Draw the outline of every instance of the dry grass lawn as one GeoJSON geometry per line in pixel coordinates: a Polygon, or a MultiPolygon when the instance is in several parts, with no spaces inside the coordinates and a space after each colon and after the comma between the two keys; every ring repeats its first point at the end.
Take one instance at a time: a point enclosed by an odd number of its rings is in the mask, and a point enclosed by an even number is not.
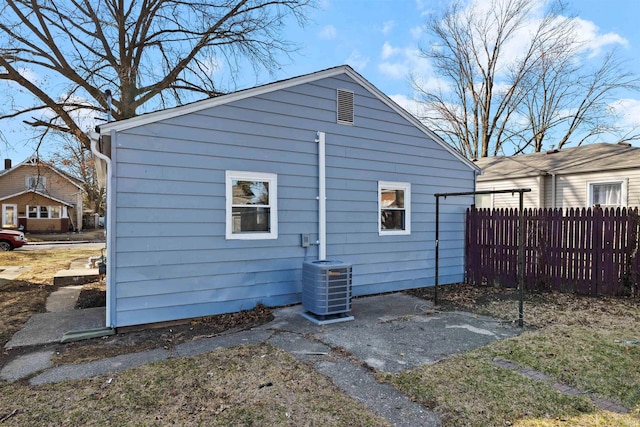
{"type": "Polygon", "coordinates": [[[3,426],[83,426],[87,425],[132,426],[338,426],[388,426],[387,422],[371,413],[366,407],[341,393],[329,380],[280,350],[268,345],[252,345],[222,350],[195,357],[169,360],[105,377],[79,381],[70,381],[54,385],[33,387],[17,384],[0,384],[0,420],[10,414],[15,414],[4,421],[3,426]]]}
{"type": "MultiPolygon", "coordinates": [[[[529,426],[640,426],[640,345],[636,344],[640,337],[640,300],[627,298],[593,298],[554,293],[526,295],[524,318],[529,329],[518,337],[494,342],[490,345],[449,359],[433,365],[421,367],[384,377],[417,400],[436,409],[441,415],[445,426],[491,426],[506,425],[529,426]],[[550,384],[529,379],[512,370],[496,366],[495,358],[516,362],[520,367],[536,369],[555,381],[584,392],[577,396],[568,396],[553,389],[550,384]],[[628,408],[628,414],[617,414],[605,411],[593,404],[591,398],[606,399],[628,408]]],[[[506,320],[518,319],[516,290],[457,285],[441,288],[442,306],[449,309],[461,309],[506,320]]],[[[412,292],[424,298],[431,298],[432,289],[412,292]]]]}
{"type": "MultiPolygon", "coordinates": [[[[440,415],[444,426],[578,426],[593,427],[616,426],[640,426],[640,344],[640,309],[638,299],[579,297],[554,293],[550,294],[528,294],[525,304],[526,331],[522,334],[431,365],[426,365],[392,375],[379,375],[380,381],[387,381],[440,415]],[[508,360],[543,373],[552,380],[582,391],[581,395],[569,396],[558,392],[548,383],[535,381],[493,363],[496,358],[508,360]],[[608,399],[629,409],[624,415],[608,412],[593,404],[593,398],[608,399]]],[[[105,425],[239,425],[276,426],[287,425],[378,426],[387,424],[369,410],[341,392],[327,379],[282,351],[265,344],[225,349],[190,358],[173,359],[107,376],[44,386],[0,382],[0,425],[14,426],[105,425]]],[[[70,363],[98,358],[111,354],[161,346],[168,348],[177,343],[196,338],[204,333],[215,334],[267,321],[271,315],[267,308],[245,313],[197,320],[178,326],[142,331],[132,331],[104,339],[56,346],[55,363],[70,363]]],[[[13,252],[1,255],[0,265],[33,265],[33,269],[0,291],[0,344],[4,344],[31,315],[44,310],[45,297],[53,290],[52,279],[55,271],[66,268],[72,260],[95,255],[95,251],[56,250],[43,252],[13,252]]],[[[462,310],[512,321],[517,318],[517,296],[514,290],[454,285],[440,288],[441,310],[462,310]]],[[[432,298],[432,288],[410,292],[425,299],[432,298]]]]}
{"type": "Polygon", "coordinates": [[[50,293],[54,291],[53,278],[57,271],[68,268],[72,261],[81,258],[86,259],[90,256],[95,256],[100,251],[83,249],[57,249],[44,251],[13,251],[0,253],[0,266],[31,266],[32,268],[0,289],[0,346],[4,346],[11,338],[33,314],[44,312],[46,299],[50,293]]]}
{"type": "MultiPolygon", "coordinates": [[[[129,425],[133,426],[198,425],[224,426],[231,425],[280,426],[284,425],[381,426],[389,425],[361,404],[342,393],[327,379],[285,353],[269,345],[260,345],[226,349],[190,358],[169,360],[105,377],[34,387],[22,382],[12,383],[0,382],[0,426],[19,426],[129,425]]],[[[204,318],[167,328],[132,331],[102,340],[94,340],[55,346],[54,363],[78,363],[112,355],[158,347],[170,348],[177,343],[247,326],[272,319],[270,310],[261,307],[248,312],[204,318]]],[[[0,345],[4,345],[32,315],[44,311],[45,298],[56,288],[52,285],[55,272],[68,267],[73,260],[96,255],[96,251],[58,249],[50,251],[16,252],[2,253],[0,265],[11,266],[30,265],[32,269],[0,290],[0,345]]],[[[14,355],[4,351],[0,361],[0,367],[14,355]]],[[[103,290],[100,284],[91,284],[86,287],[92,290],[103,290]]]]}

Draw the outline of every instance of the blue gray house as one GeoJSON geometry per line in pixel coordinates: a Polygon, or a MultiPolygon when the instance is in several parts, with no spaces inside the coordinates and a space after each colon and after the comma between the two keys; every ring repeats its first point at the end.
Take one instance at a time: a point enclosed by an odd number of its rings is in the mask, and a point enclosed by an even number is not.
{"type": "MultiPolygon", "coordinates": [[[[434,285],[435,193],[473,191],[478,169],[350,67],[342,66],[100,126],[92,147],[107,189],[107,326],[119,327],[203,316],[254,308],[259,302],[272,307],[301,302],[302,262],[317,259],[339,260],[353,265],[353,295],[358,296],[434,285]]],[[[474,200],[470,197],[449,198],[441,207],[440,284],[463,281],[464,267],[464,211],[474,200]]]]}

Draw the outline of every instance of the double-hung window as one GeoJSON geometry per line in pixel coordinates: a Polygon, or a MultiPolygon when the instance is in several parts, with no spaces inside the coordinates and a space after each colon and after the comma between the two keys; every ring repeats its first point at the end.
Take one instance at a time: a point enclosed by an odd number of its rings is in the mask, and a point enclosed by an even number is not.
{"type": "Polygon", "coordinates": [[[596,182],[588,182],[588,188],[589,206],[612,207],[622,207],[626,206],[626,193],[627,189],[626,180],[620,180],[618,181],[596,182]]]}
{"type": "Polygon", "coordinates": [[[394,182],[378,181],[379,231],[379,235],[397,235],[410,234],[411,228],[411,184],[402,182],[394,182]]]}
{"type": "Polygon", "coordinates": [[[277,174],[234,171],[226,171],[226,239],[276,239],[278,235],[277,228],[277,174]]]}
{"type": "Polygon", "coordinates": [[[39,175],[31,175],[25,177],[25,185],[27,190],[33,190],[41,192],[45,191],[46,183],[46,177],[39,175]]]}

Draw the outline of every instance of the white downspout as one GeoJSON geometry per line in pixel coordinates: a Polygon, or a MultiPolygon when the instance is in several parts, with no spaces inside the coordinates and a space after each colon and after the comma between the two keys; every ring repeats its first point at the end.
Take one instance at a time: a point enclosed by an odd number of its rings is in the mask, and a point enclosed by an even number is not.
{"type": "Polygon", "coordinates": [[[552,195],[552,199],[551,208],[554,209],[556,208],[556,174],[554,173],[552,174],[551,175],[551,179],[552,177],[551,184],[552,188],[551,191],[552,195]]]}
{"type": "Polygon", "coordinates": [[[318,131],[316,141],[318,145],[319,184],[318,208],[319,206],[318,241],[319,248],[318,259],[321,260],[326,260],[326,180],[325,133],[318,131]]]}
{"type": "Polygon", "coordinates": [[[97,146],[99,134],[92,132],[89,134],[91,141],[91,152],[100,159],[106,161],[107,177],[105,185],[106,189],[106,209],[107,209],[105,221],[106,239],[107,265],[108,271],[106,277],[106,325],[104,326],[115,328],[112,316],[112,310],[113,306],[112,302],[113,292],[112,288],[114,276],[113,269],[109,268],[114,265],[115,259],[115,252],[110,238],[112,231],[112,227],[107,224],[112,219],[111,206],[111,200],[112,196],[111,191],[112,167],[110,158],[99,151],[97,146]],[[108,273],[110,269],[111,274],[108,273]]]}

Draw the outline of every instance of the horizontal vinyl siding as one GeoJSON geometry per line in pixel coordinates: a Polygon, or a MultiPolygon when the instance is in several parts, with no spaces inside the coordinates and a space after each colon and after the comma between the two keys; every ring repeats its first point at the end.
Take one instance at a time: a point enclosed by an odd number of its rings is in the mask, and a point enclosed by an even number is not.
{"type": "MultiPolygon", "coordinates": [[[[557,207],[567,208],[576,207],[580,208],[584,207],[588,207],[588,183],[592,182],[611,181],[627,179],[627,206],[632,207],[636,207],[640,206],[640,168],[638,169],[630,169],[618,171],[608,171],[604,172],[572,175],[560,175],[556,176],[556,193],[557,207]]],[[[551,201],[551,177],[547,184],[549,196],[549,204],[551,201]]]]}
{"type": "MultiPolygon", "coordinates": [[[[540,208],[540,198],[544,196],[540,194],[540,189],[538,183],[538,177],[531,177],[496,181],[478,181],[476,184],[476,191],[495,190],[506,190],[526,188],[530,188],[531,192],[524,193],[523,202],[525,208],[540,208]]],[[[519,208],[519,193],[503,193],[493,195],[493,208],[519,208]]]]}
{"type": "MultiPolygon", "coordinates": [[[[252,308],[258,301],[270,306],[300,302],[302,261],[318,258],[318,246],[300,247],[300,234],[310,234],[312,243],[318,239],[318,183],[316,131],[326,132],[327,218],[327,258],[353,263],[354,295],[365,295],[434,284],[434,192],[472,191],[473,171],[350,79],[343,77],[327,79],[234,102],[188,115],[134,128],[118,134],[114,145],[116,225],[115,324],[121,326],[216,314],[252,308]],[[225,174],[226,170],[274,173],[278,175],[278,238],[274,240],[225,240],[225,174]],[[412,233],[406,236],[378,236],[377,181],[411,182],[412,233]],[[355,91],[355,121],[353,127],[336,124],[336,88],[355,91]]],[[[464,209],[472,203],[471,197],[449,198],[442,207],[441,230],[441,283],[463,280],[464,209]]]]}

